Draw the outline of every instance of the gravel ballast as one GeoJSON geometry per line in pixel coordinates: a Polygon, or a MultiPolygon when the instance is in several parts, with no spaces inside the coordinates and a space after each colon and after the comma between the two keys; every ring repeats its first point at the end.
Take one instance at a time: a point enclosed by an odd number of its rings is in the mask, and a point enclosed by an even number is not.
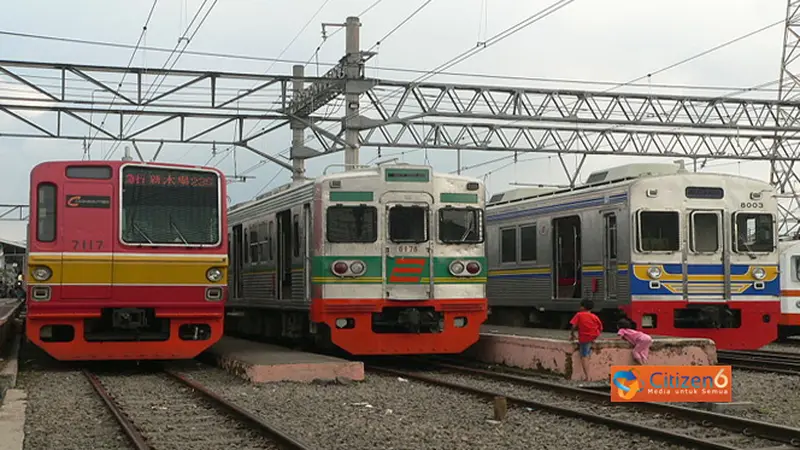
{"type": "Polygon", "coordinates": [[[583,450],[628,448],[679,449],[684,447],[663,444],[641,436],[578,420],[509,405],[508,417],[501,424],[491,420],[493,410],[490,402],[445,388],[368,372],[366,381],[344,385],[331,385],[284,383],[253,385],[218,369],[195,365],[191,367],[184,366],[181,371],[202,384],[282,428],[288,433],[320,449],[450,449],[525,448],[550,449],[579,448],[583,450]]]}
{"type": "Polygon", "coordinates": [[[85,450],[89,449],[102,450],[124,450],[133,448],[102,401],[97,395],[88,381],[80,371],[68,369],[70,365],[49,361],[49,357],[31,344],[24,344],[19,357],[21,365],[18,377],[17,387],[25,390],[27,394],[27,408],[26,412],[24,450],[85,450]]]}
{"type": "Polygon", "coordinates": [[[210,403],[190,388],[163,374],[151,374],[105,375],[97,376],[124,412],[153,447],[162,450],[222,449],[233,450],[256,448],[270,450],[278,449],[273,443],[258,432],[248,429],[246,425],[214,408],[210,403]]]}
{"type": "MultiPolygon", "coordinates": [[[[565,395],[539,388],[529,386],[519,383],[488,379],[482,377],[462,374],[441,372],[431,376],[438,379],[482,389],[491,390],[502,394],[539,402],[556,405],[560,407],[590,412],[634,423],[639,423],[652,420],[659,421],[647,425],[664,430],[681,433],[685,430],[698,426],[697,422],[690,421],[677,418],[664,418],[663,415],[638,409],[633,405],[624,408],[619,405],[613,405],[607,402],[591,402],[583,400],[578,400],[565,395]]],[[[727,442],[728,444],[745,448],[766,448],[778,443],[758,439],[741,437],[741,439],[727,442]]],[[[727,436],[732,433],[713,427],[709,427],[704,430],[687,433],[691,436],[701,438],[727,436]]]]}

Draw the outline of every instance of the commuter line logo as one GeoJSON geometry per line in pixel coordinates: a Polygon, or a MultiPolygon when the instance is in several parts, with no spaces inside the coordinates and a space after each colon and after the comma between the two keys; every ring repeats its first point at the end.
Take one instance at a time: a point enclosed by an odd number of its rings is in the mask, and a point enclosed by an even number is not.
{"type": "Polygon", "coordinates": [[[612,366],[610,375],[611,383],[611,402],[732,402],[732,374],[730,366],[612,366]]]}
{"type": "Polygon", "coordinates": [[[424,268],[427,260],[423,258],[399,258],[395,260],[395,265],[392,270],[391,274],[389,278],[389,282],[394,283],[419,283],[421,280],[424,268]]]}

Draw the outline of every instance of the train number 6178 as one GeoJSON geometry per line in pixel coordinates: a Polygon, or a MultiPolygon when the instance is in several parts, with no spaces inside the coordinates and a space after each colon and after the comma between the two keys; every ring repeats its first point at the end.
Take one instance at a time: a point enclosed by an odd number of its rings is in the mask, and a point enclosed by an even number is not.
{"type": "Polygon", "coordinates": [[[740,204],[740,208],[755,209],[762,209],[765,207],[764,206],[763,202],[741,202],[740,204]]]}

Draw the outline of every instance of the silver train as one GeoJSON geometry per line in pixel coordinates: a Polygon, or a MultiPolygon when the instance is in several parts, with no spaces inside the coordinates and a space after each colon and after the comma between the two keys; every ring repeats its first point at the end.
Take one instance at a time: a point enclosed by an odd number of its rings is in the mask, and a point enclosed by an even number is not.
{"type": "Polygon", "coordinates": [[[484,184],[470,177],[435,173],[429,166],[390,164],[328,175],[286,186],[230,208],[228,217],[230,240],[229,296],[225,326],[228,333],[258,337],[299,339],[312,338],[320,345],[332,344],[354,355],[459,353],[477,341],[481,324],[486,320],[488,309],[485,291],[487,268],[484,253],[484,184]]]}
{"type": "Polygon", "coordinates": [[[524,188],[494,195],[487,204],[487,237],[489,322],[495,324],[565,328],[583,298],[590,299],[609,330],[613,330],[617,318],[627,316],[643,331],[656,335],[712,338],[720,349],[756,349],[776,339],[780,312],[780,291],[776,224],[778,207],[772,186],[757,180],[725,174],[687,172],[680,164],[634,164],[591,173],[584,185],[566,190],[524,188]]]}

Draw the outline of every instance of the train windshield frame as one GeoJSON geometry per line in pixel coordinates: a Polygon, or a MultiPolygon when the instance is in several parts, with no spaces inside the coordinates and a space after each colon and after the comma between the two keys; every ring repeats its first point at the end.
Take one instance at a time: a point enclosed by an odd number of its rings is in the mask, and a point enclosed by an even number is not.
{"type": "Polygon", "coordinates": [[[373,243],[377,241],[378,235],[378,214],[376,206],[358,205],[337,205],[333,206],[329,206],[326,211],[326,238],[329,243],[373,243]]]}
{"type": "Polygon", "coordinates": [[[220,245],[222,241],[220,195],[220,176],[215,172],[209,170],[131,165],[125,165],[121,169],[120,220],[120,240],[124,245],[153,246],[214,247],[220,245]]]}
{"type": "Polygon", "coordinates": [[[775,218],[771,213],[751,212],[737,212],[733,214],[734,238],[734,250],[738,253],[750,254],[751,253],[769,253],[774,251],[776,247],[775,242],[775,218]]]}
{"type": "Polygon", "coordinates": [[[448,244],[479,244],[484,242],[484,215],[482,209],[469,207],[463,208],[448,207],[439,210],[439,222],[438,227],[439,241],[448,244]]]}
{"type": "Polygon", "coordinates": [[[673,253],[681,250],[681,216],[680,212],[671,210],[639,210],[637,214],[636,247],[639,252],[646,253],[673,253]]]}

